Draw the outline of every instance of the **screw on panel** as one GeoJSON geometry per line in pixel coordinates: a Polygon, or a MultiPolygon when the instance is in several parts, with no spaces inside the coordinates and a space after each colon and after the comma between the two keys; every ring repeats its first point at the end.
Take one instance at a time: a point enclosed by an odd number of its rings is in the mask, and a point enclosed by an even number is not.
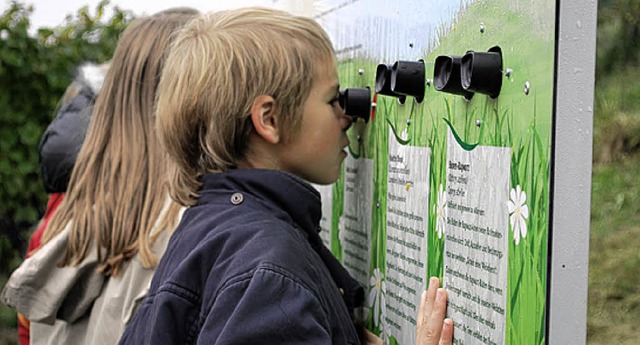
{"type": "Polygon", "coordinates": [[[524,87],[524,91],[525,95],[528,95],[530,91],[530,85],[529,81],[526,81],[524,87]]]}
{"type": "Polygon", "coordinates": [[[414,43],[413,42],[409,42],[409,47],[412,48],[414,47],[414,43]]]}
{"type": "Polygon", "coordinates": [[[480,33],[484,33],[485,31],[485,27],[484,23],[481,23],[480,26],[480,33]]]}
{"type": "Polygon", "coordinates": [[[505,72],[505,76],[508,78],[510,78],[513,72],[513,69],[511,68],[507,68],[505,72]]]}
{"type": "Polygon", "coordinates": [[[361,75],[363,74],[365,70],[363,68],[359,68],[358,70],[358,74],[361,75]]]}
{"type": "Polygon", "coordinates": [[[425,84],[430,87],[433,81],[432,79],[426,79],[426,80],[425,84]]]}
{"type": "Polygon", "coordinates": [[[380,208],[380,203],[379,199],[376,203],[376,207],[379,208],[380,208]]]}
{"type": "Polygon", "coordinates": [[[479,127],[481,126],[482,122],[480,119],[477,119],[476,122],[476,126],[479,127]]]}
{"type": "Polygon", "coordinates": [[[406,121],[406,125],[409,126],[411,125],[411,119],[407,119],[406,121]]]}
{"type": "Polygon", "coordinates": [[[357,135],[357,140],[358,142],[362,142],[362,138],[361,135],[357,135]]]}

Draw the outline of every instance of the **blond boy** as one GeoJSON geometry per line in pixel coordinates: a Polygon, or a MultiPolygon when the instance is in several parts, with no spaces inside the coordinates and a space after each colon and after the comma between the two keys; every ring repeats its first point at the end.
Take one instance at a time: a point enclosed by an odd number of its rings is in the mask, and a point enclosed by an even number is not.
{"type": "Polygon", "coordinates": [[[182,205],[189,206],[170,241],[166,252],[156,271],[148,296],[127,328],[120,344],[360,344],[359,332],[353,322],[353,309],[362,305],[363,291],[323,245],[318,234],[321,207],[319,194],[308,183],[329,184],[338,179],[349,142],[345,132],[352,123],[340,107],[337,67],[332,46],[327,34],[313,20],[274,10],[249,8],[204,15],[188,23],[176,37],[163,71],[157,97],[157,128],[160,140],[169,156],[170,194],[182,205]]]}

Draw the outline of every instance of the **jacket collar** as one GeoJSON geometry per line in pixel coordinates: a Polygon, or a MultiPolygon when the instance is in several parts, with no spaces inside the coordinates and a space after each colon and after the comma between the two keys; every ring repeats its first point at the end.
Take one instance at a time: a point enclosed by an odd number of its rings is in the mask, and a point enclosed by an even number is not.
{"type": "Polygon", "coordinates": [[[299,227],[312,243],[320,240],[318,233],[318,226],[321,216],[321,201],[320,194],[310,184],[291,174],[277,170],[246,168],[242,169],[234,169],[221,173],[208,173],[201,177],[203,184],[201,191],[201,198],[198,203],[205,203],[210,200],[208,192],[236,193],[235,192],[245,193],[253,196],[263,204],[275,211],[281,210],[288,214],[294,224],[299,227]]]}
{"type": "Polygon", "coordinates": [[[283,211],[288,214],[294,226],[299,229],[307,238],[311,246],[318,254],[325,264],[337,286],[343,290],[343,298],[351,315],[356,307],[362,306],[364,301],[364,289],[344,268],[323,244],[319,235],[319,223],[321,215],[321,200],[320,195],[310,184],[291,174],[276,170],[246,169],[235,169],[222,173],[209,173],[202,177],[203,186],[201,190],[201,198],[198,203],[206,203],[222,194],[228,197],[230,194],[238,192],[252,195],[268,208],[272,209],[275,213],[283,211]]]}

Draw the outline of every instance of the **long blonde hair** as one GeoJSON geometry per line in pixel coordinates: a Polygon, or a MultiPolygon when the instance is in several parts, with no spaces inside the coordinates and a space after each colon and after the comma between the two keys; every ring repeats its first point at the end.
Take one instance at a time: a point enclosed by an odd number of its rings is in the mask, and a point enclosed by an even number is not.
{"type": "Polygon", "coordinates": [[[168,166],[171,197],[184,206],[195,204],[200,183],[199,177],[207,172],[222,171],[235,168],[241,159],[246,158],[248,138],[253,128],[249,115],[252,103],[259,95],[271,95],[275,100],[279,123],[283,126],[284,140],[294,138],[300,125],[303,104],[310,92],[317,66],[335,59],[333,47],[326,32],[312,19],[292,15],[283,11],[261,8],[245,8],[203,15],[184,26],[172,44],[158,89],[157,114],[158,135],[164,148],[172,158],[168,166]]]}
{"type": "Polygon", "coordinates": [[[136,20],[124,31],[112,58],[111,65],[97,99],[86,137],[73,170],[65,199],[44,232],[43,243],[47,243],[67,226],[71,226],[66,255],[60,265],[76,265],[83,261],[90,251],[92,245],[96,247],[100,264],[99,271],[106,275],[118,275],[127,261],[138,253],[145,268],[157,265],[157,259],[151,249],[157,233],[174,229],[180,207],[174,203],[170,204],[167,211],[163,213],[168,194],[166,189],[165,160],[156,137],[153,104],[158,82],[173,32],[197,14],[196,10],[180,8],[165,11],[136,20]],[[156,225],[160,228],[151,237],[151,231],[156,225]]]}

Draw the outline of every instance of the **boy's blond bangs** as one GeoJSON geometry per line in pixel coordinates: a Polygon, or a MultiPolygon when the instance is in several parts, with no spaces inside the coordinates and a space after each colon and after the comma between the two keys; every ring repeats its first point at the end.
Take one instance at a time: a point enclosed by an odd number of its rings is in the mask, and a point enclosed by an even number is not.
{"type": "Polygon", "coordinates": [[[275,99],[278,116],[287,140],[295,137],[300,124],[303,104],[310,92],[317,66],[329,62],[334,63],[334,52],[328,36],[315,21],[272,9],[250,8],[203,15],[187,24],[177,35],[164,68],[157,95],[157,122],[159,138],[170,157],[169,182],[171,196],[182,205],[194,205],[200,185],[199,177],[208,172],[225,171],[236,167],[247,154],[248,137],[253,128],[249,116],[253,101],[260,95],[269,95],[275,99]]]}

